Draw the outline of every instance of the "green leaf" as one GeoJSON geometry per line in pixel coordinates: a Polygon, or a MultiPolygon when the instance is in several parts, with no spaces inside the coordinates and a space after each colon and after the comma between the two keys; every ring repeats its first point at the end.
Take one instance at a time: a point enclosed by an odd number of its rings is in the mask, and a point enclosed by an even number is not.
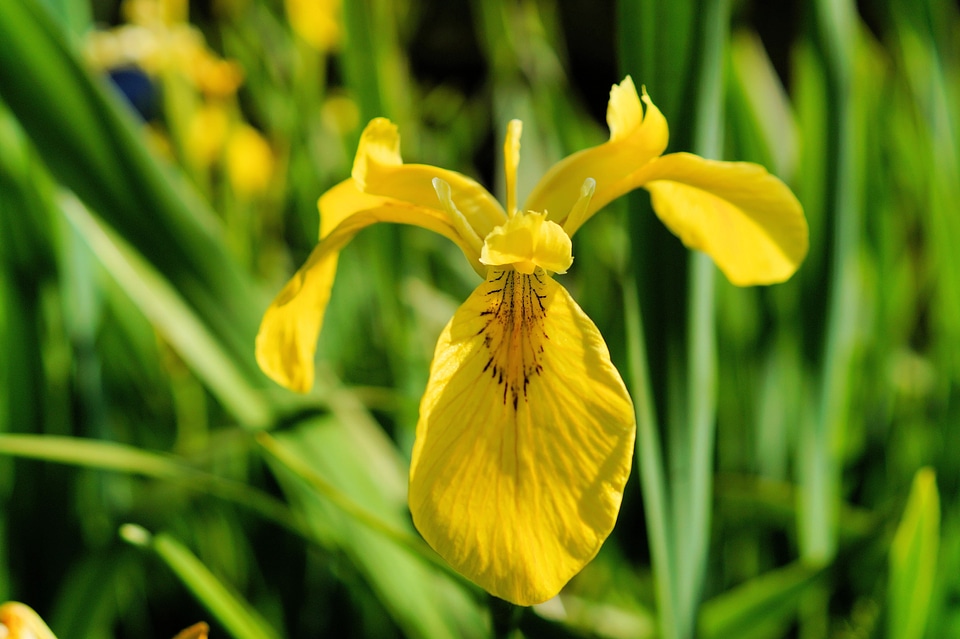
{"type": "Polygon", "coordinates": [[[180,482],[194,490],[203,491],[250,508],[264,517],[298,533],[303,534],[286,506],[275,498],[256,489],[201,470],[172,455],[147,451],[120,443],[61,436],[0,433],[0,454],[138,475],[160,480],[180,482]]]}
{"type": "Polygon", "coordinates": [[[160,164],[148,153],[132,112],[101,78],[94,78],[81,62],[71,40],[36,0],[9,0],[0,12],[0,96],[17,118],[53,175],[114,229],[165,276],[213,330],[250,379],[262,380],[253,358],[252,342],[263,301],[222,242],[223,232],[215,216],[179,174],[160,164]]]}
{"type": "Polygon", "coordinates": [[[661,446],[653,397],[650,387],[650,377],[644,340],[644,331],[636,284],[632,279],[627,279],[624,286],[624,308],[628,365],[632,382],[630,389],[636,407],[638,435],[636,442],[636,457],[642,491],[644,496],[651,557],[654,571],[659,624],[662,635],[667,638],[678,636],[676,613],[678,603],[678,593],[675,581],[676,549],[672,528],[672,513],[667,498],[661,446]]]}
{"type": "Polygon", "coordinates": [[[201,604],[205,606],[235,639],[279,639],[280,635],[261,617],[251,605],[214,575],[192,552],[172,537],[163,533],[152,535],[142,528],[131,524],[125,524],[120,531],[121,536],[130,543],[153,550],[191,591],[201,604]]]}
{"type": "Polygon", "coordinates": [[[397,625],[409,636],[430,637],[482,637],[489,633],[488,623],[477,600],[479,590],[424,557],[425,549],[413,530],[406,507],[406,468],[380,430],[362,414],[342,405],[340,414],[350,420],[343,423],[329,417],[301,422],[298,428],[277,434],[275,439],[260,434],[259,440],[271,454],[268,458],[292,504],[300,510],[317,539],[326,546],[341,549],[367,581],[397,625]]]}
{"type": "Polygon", "coordinates": [[[250,385],[237,364],[223,348],[220,342],[174,288],[139,255],[95,219],[76,198],[64,197],[61,201],[61,209],[72,226],[87,243],[98,260],[154,326],[207,385],[239,422],[251,428],[264,428],[272,418],[270,408],[257,388],[250,385]]]}
{"type": "Polygon", "coordinates": [[[121,472],[133,473],[159,479],[170,479],[185,478],[188,471],[184,465],[179,463],[169,456],[143,451],[133,447],[112,442],[46,435],[0,434],[0,455],[9,455],[121,472]]]}
{"type": "Polygon", "coordinates": [[[916,471],[907,504],[890,549],[890,576],[888,594],[888,638],[893,639],[920,639],[923,635],[927,621],[937,568],[940,533],[940,502],[935,473],[932,468],[926,467],[916,471]]]}
{"type": "Polygon", "coordinates": [[[785,567],[763,574],[704,603],[701,610],[698,636],[702,639],[720,639],[730,637],[745,639],[753,637],[781,636],[783,628],[795,614],[801,598],[817,580],[822,571],[797,562],[785,567]],[[771,629],[780,629],[780,633],[771,631],[771,629]]]}

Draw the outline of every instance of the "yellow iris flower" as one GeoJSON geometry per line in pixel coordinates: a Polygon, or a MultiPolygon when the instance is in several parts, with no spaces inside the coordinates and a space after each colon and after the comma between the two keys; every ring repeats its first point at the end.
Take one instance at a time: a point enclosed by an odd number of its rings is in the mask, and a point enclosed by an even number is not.
{"type": "Polygon", "coordinates": [[[506,210],[477,182],[461,174],[431,166],[402,164],[397,128],[385,118],[373,119],[362,134],[351,176],[320,197],[320,243],[267,310],[257,338],[256,355],[261,368],[279,384],[305,393],[313,384],[316,341],[333,284],[339,251],[363,228],[377,222],[410,223],[440,233],[456,243],[484,280],[459,309],[439,337],[421,407],[410,471],[409,503],[415,525],[429,544],[457,570],[498,597],[526,606],[552,598],[596,553],[613,528],[630,471],[635,433],[634,407],[597,328],[552,275],[565,272],[572,263],[571,236],[608,202],[640,186],[649,190],[657,216],[688,246],[708,253],[733,284],[743,285],[779,282],[792,276],[807,252],[807,226],[800,203],[783,183],[755,164],[710,161],[687,153],[663,155],[668,139],[667,122],[645,93],[640,98],[630,77],[612,89],[606,118],[612,135],[607,143],[576,153],[554,166],[535,188],[522,209],[517,209],[515,193],[521,123],[510,122],[505,145],[507,198],[506,210]]]}

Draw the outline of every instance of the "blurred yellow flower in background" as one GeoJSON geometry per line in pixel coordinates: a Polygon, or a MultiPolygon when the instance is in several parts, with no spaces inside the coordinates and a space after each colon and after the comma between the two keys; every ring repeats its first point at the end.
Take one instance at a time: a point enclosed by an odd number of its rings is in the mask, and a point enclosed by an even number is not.
{"type": "Polygon", "coordinates": [[[249,125],[241,124],[235,128],[231,134],[226,147],[226,165],[228,178],[235,192],[240,196],[249,197],[263,193],[268,187],[273,176],[274,166],[274,154],[268,143],[258,131],[249,125]]]}
{"type": "Polygon", "coordinates": [[[295,33],[311,46],[321,52],[327,52],[337,47],[341,37],[340,17],[341,5],[340,0],[285,0],[286,13],[290,24],[295,33]]]}
{"type": "Polygon", "coordinates": [[[787,186],[756,164],[709,161],[688,153],[663,154],[669,140],[666,120],[644,92],[642,101],[630,77],[612,89],[607,113],[610,141],[567,157],[542,177],[522,208],[517,206],[516,185],[522,123],[511,121],[505,141],[506,208],[472,178],[433,166],[403,164],[397,127],[383,117],[370,121],[361,138],[351,177],[320,197],[320,243],[266,311],[256,342],[257,363],[273,380],[301,393],[313,385],[316,342],[334,281],[339,252],[362,228],[378,222],[410,223],[436,232],[456,242],[483,281],[457,311],[439,337],[420,411],[410,469],[409,503],[415,525],[429,544],[457,570],[497,596],[520,605],[536,604],[553,596],[594,557],[615,524],[632,459],[635,433],[634,407],[597,328],[553,276],[572,266],[571,238],[588,219],[610,201],[641,186],[650,191],[657,216],[688,246],[708,253],[733,284],[779,283],[793,275],[807,252],[807,225],[800,205],[787,186]]]}
{"type": "Polygon", "coordinates": [[[112,29],[92,31],[89,35],[86,44],[87,59],[94,68],[105,70],[134,66],[152,75],[174,72],[189,80],[198,89],[221,97],[234,93],[242,82],[242,72],[235,62],[223,60],[208,48],[202,32],[187,22],[187,4],[181,0],[126,0],[122,5],[122,12],[128,22],[112,29]]]}
{"type": "Polygon", "coordinates": [[[188,0],[124,0],[121,8],[121,12],[126,22],[143,26],[164,25],[168,26],[187,22],[189,17],[189,5],[188,0]]]}
{"type": "Polygon", "coordinates": [[[192,77],[198,89],[210,98],[221,99],[234,95],[243,82],[244,76],[242,68],[236,61],[221,59],[208,50],[204,49],[202,54],[198,55],[194,62],[192,77]]]}
{"type": "Polygon", "coordinates": [[[186,148],[188,159],[201,169],[206,170],[218,160],[223,151],[230,125],[229,116],[224,105],[214,101],[199,107],[192,115],[186,140],[186,148]]]}
{"type": "Polygon", "coordinates": [[[209,48],[201,31],[186,21],[189,16],[187,0],[124,0],[121,12],[129,22],[113,29],[91,33],[87,42],[87,58],[95,68],[111,72],[118,82],[117,71],[139,69],[140,77],[126,75],[123,80],[131,86],[121,88],[149,122],[148,131],[151,145],[168,158],[181,157],[197,183],[211,198],[215,197],[214,181],[222,175],[242,201],[264,194],[274,175],[275,155],[265,138],[244,120],[235,95],[245,80],[243,69],[236,61],[222,58],[209,48]],[[162,98],[162,118],[151,119],[157,109],[154,93],[162,98]],[[149,83],[160,83],[165,90],[152,92],[149,83]],[[142,79],[144,72],[151,80],[142,79]]]}

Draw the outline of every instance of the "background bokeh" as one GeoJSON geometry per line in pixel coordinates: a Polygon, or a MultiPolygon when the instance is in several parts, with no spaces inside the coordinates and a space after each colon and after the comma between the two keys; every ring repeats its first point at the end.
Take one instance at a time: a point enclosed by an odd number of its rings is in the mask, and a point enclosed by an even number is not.
{"type": "Polygon", "coordinates": [[[171,636],[200,619],[211,622],[211,637],[837,637],[944,638],[960,634],[960,6],[948,0],[809,1],[361,0],[4,0],[0,5],[0,599],[24,601],[39,612],[61,639],[171,636]],[[317,197],[348,175],[361,129],[374,116],[389,116],[401,129],[404,158],[470,173],[502,197],[502,135],[511,117],[524,120],[520,198],[557,159],[605,139],[604,114],[609,88],[628,74],[648,91],[671,125],[670,150],[761,163],[795,189],[810,223],[810,255],[790,282],[767,288],[735,289],[702,256],[691,254],[656,219],[643,192],[615,202],[576,235],[574,266],[562,281],[600,328],[638,406],[638,456],[617,527],[597,558],[554,600],[526,610],[493,599],[446,568],[418,538],[405,507],[406,473],[418,408],[436,336],[478,280],[455,246],[421,229],[381,225],[365,231],[345,250],[319,347],[317,387],[304,397],[276,388],[255,366],[252,343],[262,311],[317,242],[317,197]]]}

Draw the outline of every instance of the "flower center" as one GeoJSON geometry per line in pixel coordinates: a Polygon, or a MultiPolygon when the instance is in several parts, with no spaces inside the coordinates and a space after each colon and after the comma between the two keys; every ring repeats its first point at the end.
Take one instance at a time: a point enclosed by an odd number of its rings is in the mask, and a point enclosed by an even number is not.
{"type": "Polygon", "coordinates": [[[538,267],[550,272],[565,273],[573,262],[571,239],[561,226],[554,222],[547,220],[547,212],[542,213],[530,211],[509,217],[506,223],[493,229],[485,238],[480,256],[480,262],[489,266],[512,266],[519,272],[529,275],[538,267]]]}
{"type": "Polygon", "coordinates": [[[542,375],[545,343],[549,338],[545,326],[547,310],[545,304],[547,296],[546,274],[540,269],[528,275],[518,273],[512,269],[496,269],[491,271],[482,288],[489,307],[480,314],[486,321],[480,332],[489,355],[482,373],[491,375],[502,388],[502,401],[505,406],[511,404],[516,411],[521,398],[527,400],[528,387],[535,377],[542,375]]]}

